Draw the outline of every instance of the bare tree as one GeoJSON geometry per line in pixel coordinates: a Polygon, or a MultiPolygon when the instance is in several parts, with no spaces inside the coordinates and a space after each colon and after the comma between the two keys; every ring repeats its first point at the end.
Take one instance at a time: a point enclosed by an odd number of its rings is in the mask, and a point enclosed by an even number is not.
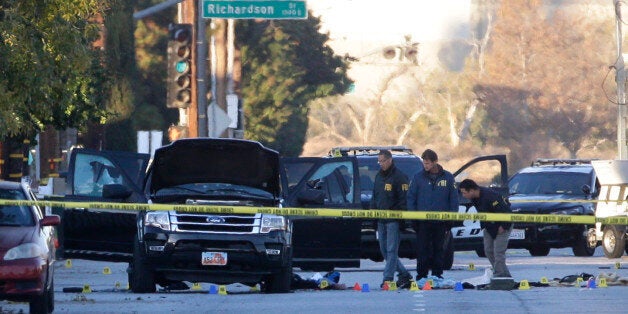
{"type": "MultiPolygon", "coordinates": [[[[606,73],[605,63],[612,59],[612,29],[602,21],[588,18],[573,8],[569,12],[549,7],[538,1],[504,1],[501,5],[490,44],[491,48],[486,57],[486,74],[480,81],[484,91],[490,86],[526,91],[518,94],[521,98],[515,102],[526,106],[526,111],[512,111],[512,115],[519,115],[517,120],[490,120],[500,126],[500,138],[517,140],[521,128],[512,128],[510,123],[519,123],[540,134],[536,141],[547,143],[552,140],[562,144],[572,158],[577,156],[584,144],[592,137],[609,135],[599,126],[604,126],[606,120],[614,117],[600,87],[606,73]]],[[[500,98],[493,98],[491,102],[484,103],[488,107],[499,106],[500,98]]]]}

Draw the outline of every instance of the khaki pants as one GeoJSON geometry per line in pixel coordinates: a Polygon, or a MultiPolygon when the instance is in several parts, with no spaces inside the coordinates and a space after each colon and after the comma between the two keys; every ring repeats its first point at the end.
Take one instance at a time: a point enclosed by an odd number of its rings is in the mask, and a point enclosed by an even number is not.
{"type": "Polygon", "coordinates": [[[486,230],[484,230],[484,250],[487,257],[490,263],[493,268],[494,277],[511,277],[511,275],[506,264],[505,253],[507,249],[509,237],[511,232],[512,228],[511,228],[500,234],[499,233],[494,240],[486,230]]]}

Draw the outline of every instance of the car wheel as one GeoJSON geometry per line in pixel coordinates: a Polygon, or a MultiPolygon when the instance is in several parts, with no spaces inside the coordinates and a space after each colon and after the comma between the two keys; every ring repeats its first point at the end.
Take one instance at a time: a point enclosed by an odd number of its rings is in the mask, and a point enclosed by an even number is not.
{"type": "Polygon", "coordinates": [[[145,254],[137,238],[134,241],[134,245],[133,262],[131,268],[130,280],[129,284],[131,289],[134,293],[152,293],[156,292],[155,278],[153,273],[146,261],[145,254]]]}
{"type": "Polygon", "coordinates": [[[476,248],[475,251],[479,258],[480,257],[484,257],[482,258],[486,257],[486,254],[483,247],[479,248],[476,248]]]}
{"type": "Polygon", "coordinates": [[[596,250],[597,244],[594,238],[594,234],[592,237],[589,233],[595,232],[593,230],[589,230],[585,225],[584,228],[587,232],[585,235],[584,231],[579,234],[575,244],[572,248],[572,250],[575,256],[584,257],[593,256],[596,250]],[[591,242],[590,239],[594,239],[591,242]]]}
{"type": "Polygon", "coordinates": [[[604,251],[605,256],[608,258],[618,258],[622,256],[624,252],[626,243],[625,241],[624,232],[623,228],[616,226],[605,226],[603,233],[602,244],[604,251]]]}
{"type": "Polygon", "coordinates": [[[447,235],[445,239],[444,246],[443,270],[450,270],[453,266],[454,257],[453,242],[453,238],[451,232],[447,232],[447,235]]]}
{"type": "Polygon", "coordinates": [[[266,281],[264,285],[265,289],[263,290],[267,293],[286,293],[290,292],[293,274],[292,267],[290,264],[288,267],[282,267],[280,272],[267,277],[266,281]]]}
{"type": "Polygon", "coordinates": [[[42,294],[34,297],[29,303],[29,312],[38,314],[45,313],[52,313],[54,306],[54,286],[51,282],[51,286],[46,288],[42,294]]]}
{"type": "Polygon", "coordinates": [[[527,249],[532,256],[546,256],[549,254],[550,248],[545,246],[535,246],[527,249]]]}

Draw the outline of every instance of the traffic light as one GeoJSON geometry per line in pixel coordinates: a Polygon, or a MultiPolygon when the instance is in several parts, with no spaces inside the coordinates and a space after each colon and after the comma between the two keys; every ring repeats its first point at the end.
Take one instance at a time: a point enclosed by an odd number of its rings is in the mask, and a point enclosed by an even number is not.
{"type": "Polygon", "coordinates": [[[186,108],[190,105],[192,98],[190,87],[192,79],[191,74],[192,58],[191,60],[193,38],[192,37],[192,24],[171,24],[169,31],[169,35],[167,57],[168,74],[167,99],[167,108],[186,108]]]}

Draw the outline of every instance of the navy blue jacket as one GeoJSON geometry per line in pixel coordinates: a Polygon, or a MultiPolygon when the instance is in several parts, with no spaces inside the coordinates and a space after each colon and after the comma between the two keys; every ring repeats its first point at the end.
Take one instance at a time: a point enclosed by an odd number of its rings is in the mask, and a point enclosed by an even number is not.
{"type": "MultiPolygon", "coordinates": [[[[507,198],[488,188],[480,187],[480,193],[479,197],[475,199],[470,199],[478,212],[489,213],[511,213],[510,203],[507,198]]],[[[489,233],[494,240],[498,234],[498,230],[500,226],[505,229],[508,229],[512,227],[512,223],[508,222],[501,222],[499,221],[495,222],[481,221],[481,227],[485,229],[485,232],[489,233]]]]}
{"type": "Polygon", "coordinates": [[[428,171],[421,171],[414,175],[407,194],[407,202],[408,210],[413,211],[435,211],[458,212],[459,203],[458,200],[458,192],[455,186],[455,181],[453,175],[449,172],[445,170],[438,164],[439,173],[433,178],[428,171]]]}
{"type": "MultiPolygon", "coordinates": [[[[408,177],[393,164],[387,171],[380,170],[376,175],[373,188],[373,194],[370,203],[370,209],[391,210],[406,210],[406,195],[408,188],[408,177]]],[[[393,220],[380,220],[383,221],[395,221],[393,220]]]]}

